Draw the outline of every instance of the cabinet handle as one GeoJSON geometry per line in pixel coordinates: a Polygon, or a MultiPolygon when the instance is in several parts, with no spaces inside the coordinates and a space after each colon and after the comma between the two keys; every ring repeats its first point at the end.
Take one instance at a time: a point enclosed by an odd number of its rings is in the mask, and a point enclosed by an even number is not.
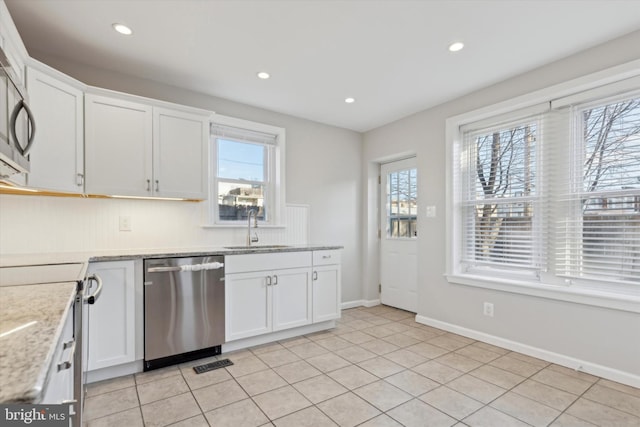
{"type": "Polygon", "coordinates": [[[101,278],[96,274],[93,274],[87,278],[87,282],[90,283],[93,281],[97,281],[98,287],[94,293],[90,295],[85,297],[84,300],[89,304],[94,304],[95,302],[99,297],[102,290],[103,283],[101,278]]]}
{"type": "Polygon", "coordinates": [[[274,280],[273,285],[277,285],[278,283],[278,276],[276,275],[273,276],[274,280]]]}
{"type": "Polygon", "coordinates": [[[76,343],[75,339],[63,345],[63,349],[70,347],[73,349],[70,351],[68,359],[62,362],[58,363],[57,368],[58,371],[66,370],[71,368],[73,363],[74,357],[75,355],[76,343]]]}
{"type": "Polygon", "coordinates": [[[159,192],[159,180],[155,180],[155,191],[158,192],[159,192]]]}
{"type": "Polygon", "coordinates": [[[322,259],[330,259],[331,257],[331,255],[324,255],[323,254],[322,259]]]}
{"type": "Polygon", "coordinates": [[[77,175],[76,184],[78,186],[82,186],[84,182],[84,175],[82,173],[78,173],[77,175]]]}
{"type": "Polygon", "coordinates": [[[271,286],[272,285],[272,281],[271,276],[266,276],[266,282],[267,286],[271,286]]]}
{"type": "Polygon", "coordinates": [[[147,192],[151,191],[151,180],[147,179],[146,182],[147,183],[146,190],[147,192]]]}
{"type": "Polygon", "coordinates": [[[313,280],[316,281],[318,280],[318,275],[317,271],[314,271],[313,274],[313,280]]]}

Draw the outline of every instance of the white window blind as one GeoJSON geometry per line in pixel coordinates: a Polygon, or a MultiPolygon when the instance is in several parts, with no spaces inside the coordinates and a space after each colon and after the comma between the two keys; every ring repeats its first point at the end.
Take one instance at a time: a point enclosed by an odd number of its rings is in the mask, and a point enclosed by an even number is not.
{"type": "Polygon", "coordinates": [[[605,282],[626,285],[640,285],[640,93],[636,92],[612,98],[579,103],[580,97],[572,97],[573,105],[560,102],[555,105],[566,105],[564,114],[569,116],[572,152],[569,158],[556,155],[552,166],[561,171],[564,166],[567,174],[567,184],[564,191],[559,193],[554,217],[556,238],[555,243],[555,269],[557,275],[573,279],[581,279],[597,283],[605,282]]]}
{"type": "Polygon", "coordinates": [[[212,135],[228,139],[239,141],[258,143],[262,144],[275,145],[277,141],[277,135],[257,131],[243,128],[212,123],[210,131],[212,135]]]}
{"type": "MultiPolygon", "coordinates": [[[[537,220],[540,207],[539,187],[539,147],[542,120],[539,113],[507,121],[500,120],[508,117],[494,118],[493,125],[477,129],[473,125],[464,127],[460,172],[460,195],[462,247],[461,260],[464,270],[487,271],[538,271],[545,260],[541,225],[537,220]]],[[[487,120],[478,124],[487,125],[487,120]]]]}

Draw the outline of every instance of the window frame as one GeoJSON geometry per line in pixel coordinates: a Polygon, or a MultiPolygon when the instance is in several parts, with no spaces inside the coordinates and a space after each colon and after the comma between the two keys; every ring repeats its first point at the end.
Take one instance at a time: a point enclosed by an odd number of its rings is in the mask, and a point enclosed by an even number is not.
{"type": "MultiPolygon", "coordinates": [[[[583,210],[579,201],[583,198],[602,198],[608,194],[616,193],[620,194],[622,190],[611,190],[601,189],[593,192],[585,191],[583,178],[584,158],[584,152],[586,148],[586,142],[582,131],[583,127],[582,115],[584,111],[600,106],[609,105],[621,102],[627,99],[640,97],[640,79],[635,90],[612,94],[605,92],[599,87],[596,99],[593,94],[580,97],[572,97],[575,105],[570,109],[569,115],[570,127],[573,134],[571,137],[573,146],[571,167],[567,168],[570,185],[569,196],[569,206],[568,210],[574,218],[580,225],[574,227],[572,234],[573,243],[580,246],[585,246],[585,240],[581,237],[585,215],[580,214],[583,210]]],[[[605,278],[598,278],[597,275],[588,274],[583,277],[578,277],[571,275],[558,275],[557,281],[563,280],[570,285],[577,285],[583,288],[610,293],[629,294],[629,283],[625,284],[615,277],[605,278]]],[[[583,260],[580,267],[589,266],[583,260]]],[[[640,295],[640,282],[637,286],[640,295]]]]}
{"type": "Polygon", "coordinates": [[[532,276],[519,276],[494,271],[489,275],[463,271],[461,260],[461,250],[463,246],[462,219],[459,196],[460,176],[455,167],[460,158],[463,145],[463,129],[471,124],[484,121],[490,123],[498,116],[515,115],[523,110],[534,109],[538,106],[554,107],[556,100],[564,98],[572,102],[576,101],[571,98],[584,96],[585,92],[592,91],[591,96],[605,98],[613,91],[629,86],[629,81],[635,85],[640,77],[640,60],[636,60],[609,69],[578,78],[492,105],[451,117],[446,120],[446,206],[448,214],[446,218],[446,280],[453,285],[463,285],[546,298],[640,313],[640,289],[631,293],[621,293],[613,289],[594,286],[574,280],[563,280],[557,277],[549,266],[542,268],[539,274],[532,276]]]}
{"type": "MultiPolygon", "coordinates": [[[[274,145],[261,144],[267,146],[265,164],[265,192],[264,205],[268,207],[266,220],[258,220],[259,226],[267,228],[271,227],[282,228],[286,226],[284,217],[285,211],[285,157],[286,133],[284,128],[232,117],[215,114],[210,123],[212,130],[215,126],[230,127],[250,131],[273,135],[275,141],[274,145]]],[[[247,226],[246,220],[220,220],[218,205],[218,182],[234,182],[251,183],[255,181],[240,181],[217,177],[218,159],[218,151],[217,136],[210,130],[208,163],[209,167],[209,195],[206,207],[206,223],[203,227],[208,228],[212,227],[229,228],[243,228],[247,226]]],[[[260,142],[245,141],[231,137],[226,140],[258,144],[260,142]]]]}

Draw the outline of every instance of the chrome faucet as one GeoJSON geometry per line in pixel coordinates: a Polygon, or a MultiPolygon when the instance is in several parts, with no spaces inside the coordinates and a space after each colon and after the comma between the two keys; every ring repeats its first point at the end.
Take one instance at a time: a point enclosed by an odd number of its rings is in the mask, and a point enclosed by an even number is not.
{"type": "Polygon", "coordinates": [[[246,244],[247,246],[251,246],[251,243],[255,243],[259,241],[259,240],[257,233],[258,232],[254,232],[254,236],[251,236],[251,218],[253,214],[254,220],[254,228],[258,228],[258,224],[257,211],[255,210],[249,210],[248,217],[247,240],[246,238],[247,243],[246,244]]]}

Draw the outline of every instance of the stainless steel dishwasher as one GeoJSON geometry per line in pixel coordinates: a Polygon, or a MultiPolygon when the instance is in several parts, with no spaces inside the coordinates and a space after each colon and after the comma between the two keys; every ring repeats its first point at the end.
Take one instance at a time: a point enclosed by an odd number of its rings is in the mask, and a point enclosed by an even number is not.
{"type": "Polygon", "coordinates": [[[145,371],[204,357],[220,354],[225,335],[224,256],[219,256],[204,257],[145,259],[144,264],[144,367],[145,371]]]}

